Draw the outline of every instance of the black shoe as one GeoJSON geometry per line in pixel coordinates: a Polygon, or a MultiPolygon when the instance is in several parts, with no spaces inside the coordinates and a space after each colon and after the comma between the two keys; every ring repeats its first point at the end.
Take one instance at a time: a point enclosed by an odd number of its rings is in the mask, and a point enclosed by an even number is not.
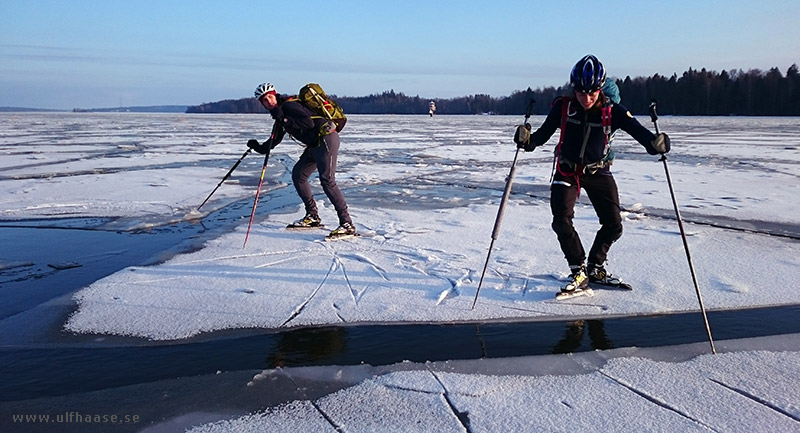
{"type": "Polygon", "coordinates": [[[577,266],[570,266],[571,270],[570,281],[566,286],[561,289],[561,292],[565,292],[567,293],[582,290],[587,287],[589,282],[589,278],[587,274],[586,269],[584,265],[577,266]]]}
{"type": "Polygon", "coordinates": [[[602,265],[594,265],[590,263],[588,268],[588,272],[589,282],[594,283],[605,285],[609,285],[616,286],[621,284],[622,280],[608,273],[602,265]]]}
{"type": "Polygon", "coordinates": [[[633,290],[633,287],[619,278],[612,275],[601,266],[594,265],[590,263],[589,265],[588,272],[589,282],[596,285],[600,285],[610,287],[615,287],[627,290],[633,290]]]}
{"type": "Polygon", "coordinates": [[[289,225],[289,227],[299,228],[300,227],[317,227],[321,225],[321,220],[319,216],[315,214],[307,214],[305,217],[289,225]]]}
{"type": "Polygon", "coordinates": [[[354,225],[350,222],[343,223],[336,229],[331,232],[328,237],[334,238],[337,237],[356,235],[356,231],[354,225]]]}

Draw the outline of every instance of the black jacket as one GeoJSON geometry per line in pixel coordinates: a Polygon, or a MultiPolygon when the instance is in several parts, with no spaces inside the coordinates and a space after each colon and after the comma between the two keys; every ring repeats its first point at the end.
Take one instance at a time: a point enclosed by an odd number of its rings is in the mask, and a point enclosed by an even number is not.
{"type": "Polygon", "coordinates": [[[275,119],[275,124],[273,128],[273,135],[271,138],[271,147],[275,146],[282,141],[286,133],[307,146],[314,146],[319,145],[320,129],[327,121],[321,118],[311,118],[314,112],[299,102],[284,95],[278,95],[278,106],[270,111],[271,116],[275,119]]]}
{"type": "MultiPolygon", "coordinates": [[[[603,159],[606,153],[606,138],[604,129],[602,125],[601,112],[600,108],[592,108],[587,113],[575,98],[559,98],[554,103],[544,122],[531,136],[530,143],[526,151],[546,143],[562,124],[562,109],[564,103],[568,103],[567,120],[562,142],[561,156],[573,163],[585,165],[597,162],[603,159]],[[585,142],[585,148],[581,154],[585,142]]],[[[655,135],[637,121],[624,106],[613,104],[611,108],[611,132],[621,129],[630,135],[650,152],[655,135]]]]}

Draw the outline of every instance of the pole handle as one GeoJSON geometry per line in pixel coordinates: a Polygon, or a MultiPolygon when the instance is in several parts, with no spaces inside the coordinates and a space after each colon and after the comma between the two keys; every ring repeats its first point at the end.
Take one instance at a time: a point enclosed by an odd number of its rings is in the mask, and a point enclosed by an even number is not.
{"type": "Polygon", "coordinates": [[[525,119],[527,120],[531,115],[532,110],[535,102],[535,100],[532,96],[529,100],[529,102],[526,109],[525,119]]]}
{"type": "Polygon", "coordinates": [[[651,120],[653,123],[656,130],[656,134],[658,134],[659,133],[659,129],[657,121],[658,121],[658,116],[656,110],[657,105],[658,101],[656,99],[652,99],[650,104],[649,107],[649,113],[651,120]]]}

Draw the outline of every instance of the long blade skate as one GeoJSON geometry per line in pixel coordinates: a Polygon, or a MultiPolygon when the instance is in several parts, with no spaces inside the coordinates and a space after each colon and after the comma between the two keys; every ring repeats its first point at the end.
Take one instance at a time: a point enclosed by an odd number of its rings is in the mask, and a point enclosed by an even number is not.
{"type": "Polygon", "coordinates": [[[595,295],[592,289],[587,287],[587,288],[573,290],[571,291],[561,291],[555,295],[556,300],[564,300],[582,296],[586,296],[591,297],[595,295]]]}

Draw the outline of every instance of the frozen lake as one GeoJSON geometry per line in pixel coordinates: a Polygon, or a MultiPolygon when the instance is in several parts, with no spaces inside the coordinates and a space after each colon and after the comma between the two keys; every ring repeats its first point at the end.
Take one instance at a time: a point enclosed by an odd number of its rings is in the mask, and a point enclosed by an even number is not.
{"type": "MultiPolygon", "coordinates": [[[[510,342],[552,323],[556,338],[543,345],[548,351],[561,341],[569,320],[605,324],[617,344],[643,346],[638,340],[617,338],[613,318],[686,313],[697,320],[697,306],[661,163],[623,133],[617,134],[614,171],[620,190],[626,234],[611,250],[609,268],[637,286],[633,293],[604,292],[563,304],[551,301],[567,270],[549,226],[548,187],[555,136],[546,148],[520,155],[512,195],[476,310],[469,309],[487,251],[498,203],[514,153],[510,138],[523,116],[352,116],[343,134],[338,179],[363,238],[328,245],[315,233],[288,234],[280,228],[302,213],[288,174],[301,149],[287,138],[271,155],[253,231],[245,249],[242,242],[263,158],[250,154],[198,214],[195,210],[242,153],[249,138],[263,139],[270,126],[268,116],[242,115],[3,113],[1,119],[0,265],[0,334],[4,357],[17,367],[5,371],[10,378],[37,365],[28,388],[31,397],[46,379],[36,373],[57,350],[74,350],[64,356],[116,362],[144,346],[167,352],[149,352],[140,359],[169,359],[165,365],[196,351],[251,347],[261,333],[277,331],[297,339],[265,351],[303,366],[315,353],[279,355],[280,350],[308,352],[302,341],[337,341],[339,326],[497,324],[510,342]],[[507,326],[515,322],[543,325],[511,332],[507,326]]],[[[707,307],[714,312],[784,306],[776,319],[795,316],[800,294],[772,286],[798,281],[800,121],[796,118],[663,118],[658,125],[673,138],[670,169],[707,307]]],[[[596,228],[594,214],[582,199],[575,220],[586,244],[596,228]]],[[[268,363],[216,364],[223,372],[278,366],[277,357],[268,363]]],[[[374,348],[319,363],[381,362],[367,356],[374,348]]],[[[335,214],[312,176],[324,219],[332,226],[335,214]]],[[[135,368],[131,372],[112,375],[127,384],[148,382],[148,376],[135,368]]],[[[213,359],[202,366],[189,364],[182,373],[205,378],[215,366],[213,359]]],[[[691,339],[665,340],[665,345],[703,340],[699,322],[691,339]]],[[[582,335],[573,350],[592,350],[597,343],[582,335]]],[[[430,344],[441,346],[448,338],[444,332],[430,344]]],[[[514,356],[503,348],[489,356],[514,356]]],[[[103,389],[103,379],[83,391],[103,389]]],[[[522,346],[517,354],[540,354],[522,346]]],[[[170,366],[160,374],[181,375],[170,366]]],[[[349,331],[355,348],[358,330],[349,331]]],[[[412,358],[426,360],[424,349],[412,358]]],[[[544,117],[533,117],[535,127],[544,117]]]]}

